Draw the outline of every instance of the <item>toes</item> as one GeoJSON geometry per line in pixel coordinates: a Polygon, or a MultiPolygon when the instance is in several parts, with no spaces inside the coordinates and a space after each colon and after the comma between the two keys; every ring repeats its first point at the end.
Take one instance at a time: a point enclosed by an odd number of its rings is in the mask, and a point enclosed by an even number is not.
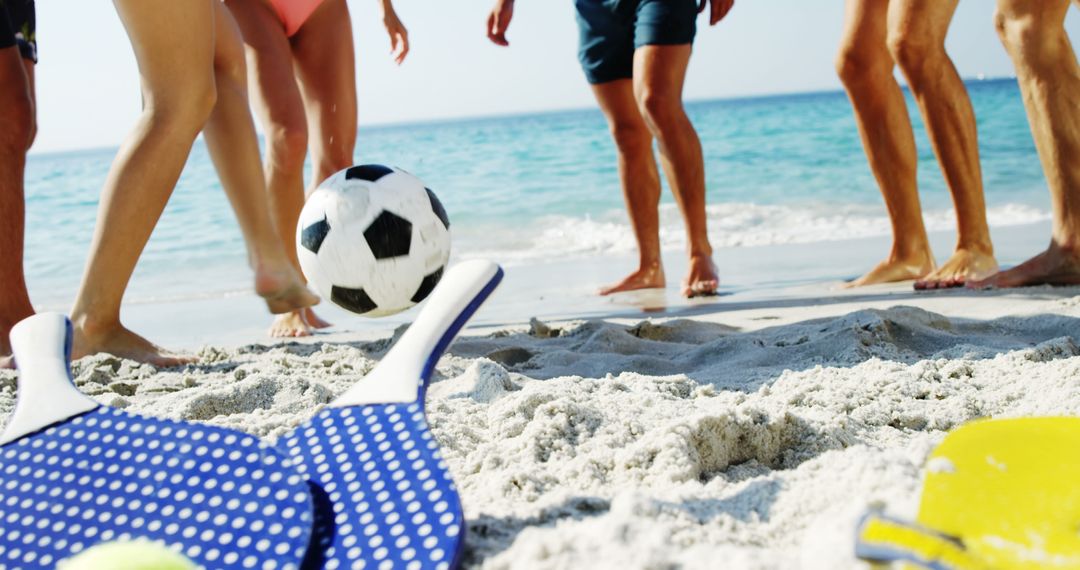
{"type": "Polygon", "coordinates": [[[195,356],[159,354],[145,360],[157,368],[171,368],[183,366],[196,363],[199,359],[195,356]]]}
{"type": "Polygon", "coordinates": [[[707,280],[693,283],[684,287],[683,294],[689,298],[715,295],[718,287],[718,282],[714,280],[707,280]]]}
{"type": "Polygon", "coordinates": [[[918,281],[914,285],[914,289],[920,291],[927,291],[963,287],[969,281],[964,277],[957,275],[946,277],[930,278],[918,281]]]}

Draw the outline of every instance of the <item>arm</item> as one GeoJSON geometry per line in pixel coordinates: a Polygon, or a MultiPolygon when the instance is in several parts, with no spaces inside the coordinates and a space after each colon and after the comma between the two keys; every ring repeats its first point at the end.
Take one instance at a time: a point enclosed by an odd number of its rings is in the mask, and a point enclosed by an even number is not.
{"type": "Polygon", "coordinates": [[[700,0],[699,8],[699,12],[704,11],[707,4],[710,4],[710,25],[715,25],[723,19],[729,12],[733,6],[735,0],[700,0]]]}
{"type": "Polygon", "coordinates": [[[512,18],[514,5],[514,0],[497,0],[496,4],[489,16],[487,24],[487,34],[489,39],[497,45],[504,46],[508,46],[510,42],[504,37],[512,18]]]}
{"type": "Polygon", "coordinates": [[[392,0],[380,0],[380,6],[383,16],[383,22],[389,36],[392,48],[391,53],[395,62],[400,65],[405,59],[409,52],[410,47],[407,30],[399,19],[393,5],[392,0]]]}

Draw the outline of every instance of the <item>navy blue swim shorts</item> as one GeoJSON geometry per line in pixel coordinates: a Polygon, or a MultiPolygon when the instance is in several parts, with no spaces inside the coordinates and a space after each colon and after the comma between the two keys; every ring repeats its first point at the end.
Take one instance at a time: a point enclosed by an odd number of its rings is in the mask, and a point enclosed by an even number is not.
{"type": "Polygon", "coordinates": [[[632,77],[634,50],[647,45],[679,45],[692,43],[696,33],[696,21],[698,13],[698,0],[575,0],[580,34],[579,58],[589,83],[596,84],[632,77]]]}
{"type": "Polygon", "coordinates": [[[34,0],[0,0],[0,49],[6,48],[17,45],[23,58],[37,62],[36,19],[34,0]]]}

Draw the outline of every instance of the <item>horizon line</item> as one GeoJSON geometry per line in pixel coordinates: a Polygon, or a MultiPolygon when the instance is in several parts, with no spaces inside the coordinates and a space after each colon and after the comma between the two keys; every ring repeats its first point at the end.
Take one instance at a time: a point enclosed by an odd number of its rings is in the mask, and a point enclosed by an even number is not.
{"type": "MultiPolygon", "coordinates": [[[[450,125],[460,123],[518,118],[540,117],[554,114],[599,111],[596,106],[574,106],[568,107],[476,115],[469,115],[425,118],[412,120],[397,120],[381,122],[358,123],[357,129],[365,128],[382,130],[429,125],[450,125]]],[[[754,93],[685,99],[686,105],[693,105],[720,102],[734,102],[798,96],[818,96],[844,93],[843,89],[831,88],[824,88],[801,91],[784,91],[752,94],[754,93]]],[[[28,157],[44,157],[120,149],[118,145],[103,145],[38,151],[30,150],[28,157]]],[[[1016,81],[1015,75],[995,76],[980,76],[962,78],[963,83],[985,83],[1005,81],[1016,81]]],[[[908,91],[907,85],[902,83],[903,91],[908,91]]],[[[264,137],[264,133],[259,133],[260,140],[264,137]]],[[[201,141],[201,132],[197,141],[201,141]]]]}

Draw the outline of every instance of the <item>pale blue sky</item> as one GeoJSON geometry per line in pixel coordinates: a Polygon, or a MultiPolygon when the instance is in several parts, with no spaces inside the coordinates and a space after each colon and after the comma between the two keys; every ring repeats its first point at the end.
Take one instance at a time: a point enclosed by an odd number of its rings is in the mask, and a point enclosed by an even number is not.
{"type": "MultiPolygon", "coordinates": [[[[389,45],[378,18],[375,0],[350,1],[359,56],[360,125],[587,107],[594,103],[576,60],[577,35],[572,0],[518,0],[515,19],[510,31],[511,48],[499,48],[490,44],[483,33],[490,0],[399,0],[395,3],[412,39],[412,52],[404,66],[397,68],[388,57],[389,45]]],[[[49,0],[37,3],[41,63],[38,68],[40,130],[34,152],[117,145],[129,131],[140,107],[137,69],[127,39],[110,2],[103,0],[49,0]]],[[[840,88],[832,66],[843,18],[841,0],[739,0],[730,16],[716,28],[701,27],[687,85],[687,99],[698,99],[840,88]]],[[[947,45],[963,76],[1011,76],[1014,72],[992,28],[992,0],[962,0],[947,45]]],[[[1080,11],[1072,9],[1067,25],[1070,35],[1080,41],[1080,11]]]]}

